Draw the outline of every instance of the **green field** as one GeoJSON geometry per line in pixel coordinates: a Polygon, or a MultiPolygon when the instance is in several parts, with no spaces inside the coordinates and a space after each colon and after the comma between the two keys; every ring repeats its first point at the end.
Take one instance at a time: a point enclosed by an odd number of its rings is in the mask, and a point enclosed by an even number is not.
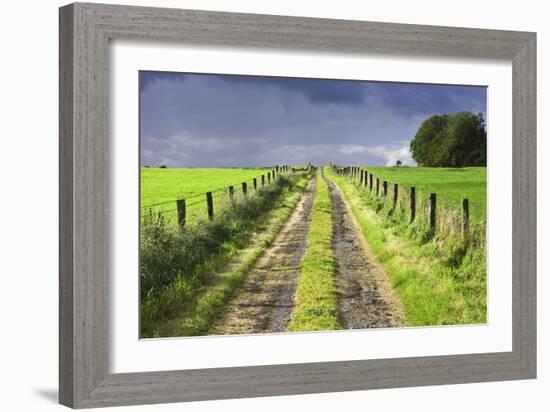
{"type": "Polygon", "coordinates": [[[228,196],[226,188],[230,185],[234,185],[236,194],[241,193],[241,183],[246,181],[250,187],[254,178],[266,173],[271,169],[244,168],[148,168],[142,167],[140,179],[141,187],[140,192],[141,206],[142,210],[147,210],[151,204],[150,210],[164,213],[170,218],[174,218],[176,213],[176,199],[187,199],[188,213],[189,218],[206,217],[205,193],[209,191],[214,192],[214,210],[218,207],[220,199],[225,202],[228,196]]]}
{"type": "Polygon", "coordinates": [[[423,194],[426,198],[428,193],[433,192],[437,194],[440,203],[452,208],[459,208],[463,198],[468,198],[470,205],[470,212],[473,219],[477,221],[486,220],[486,167],[451,168],[407,167],[389,167],[363,166],[375,176],[392,183],[397,183],[401,186],[409,187],[414,185],[417,189],[417,195],[419,199],[423,194]]]}
{"type": "MultiPolygon", "coordinates": [[[[248,272],[272,243],[299,201],[312,176],[312,172],[279,174],[276,180],[262,188],[258,178],[258,191],[253,190],[252,179],[271,172],[271,168],[251,168],[165,169],[141,168],[141,175],[140,290],[141,300],[141,337],[205,335],[245,280],[248,272]],[[175,225],[176,199],[187,199],[187,221],[183,229],[175,225]],[[205,192],[213,192],[214,217],[207,219],[205,192]],[[230,201],[228,186],[234,186],[234,201],[230,201]],[[248,183],[247,196],[243,194],[241,182],[248,183]]],[[[356,175],[339,173],[339,168],[323,168],[326,177],[340,187],[374,255],[385,271],[392,287],[403,306],[406,324],[412,326],[486,323],[486,260],[485,237],[486,198],[486,168],[363,167],[381,180],[399,184],[398,202],[393,204],[390,185],[387,197],[365,189],[356,175]],[[425,201],[429,192],[437,193],[437,226],[430,227],[425,201]],[[468,232],[463,232],[459,210],[463,197],[470,200],[471,224],[468,232]],[[412,185],[417,188],[416,217],[411,223],[409,189],[412,185]]],[[[289,318],[288,331],[334,330],[340,328],[337,312],[339,302],[334,276],[338,263],[333,252],[332,228],[334,213],[327,185],[319,169],[310,225],[307,234],[307,247],[300,263],[293,310],[289,318]]]]}

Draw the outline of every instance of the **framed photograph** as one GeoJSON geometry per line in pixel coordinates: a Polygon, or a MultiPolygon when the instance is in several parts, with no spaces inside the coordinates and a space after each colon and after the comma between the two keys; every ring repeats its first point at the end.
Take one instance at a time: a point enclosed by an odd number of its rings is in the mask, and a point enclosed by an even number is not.
{"type": "Polygon", "coordinates": [[[60,8],[60,403],[76,408],[281,395],[536,378],[536,41],[535,33],[76,3],[60,8]]]}

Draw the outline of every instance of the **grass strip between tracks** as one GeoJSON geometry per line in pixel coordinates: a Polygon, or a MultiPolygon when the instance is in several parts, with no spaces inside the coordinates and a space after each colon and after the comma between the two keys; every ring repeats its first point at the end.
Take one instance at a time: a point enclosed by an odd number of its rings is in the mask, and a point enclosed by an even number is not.
{"type": "Polygon", "coordinates": [[[307,238],[308,246],[300,264],[300,273],[299,282],[296,293],[295,306],[289,326],[289,331],[309,331],[332,330],[341,328],[337,319],[337,296],[334,278],[336,263],[332,248],[332,206],[327,183],[322,177],[320,169],[318,170],[317,189],[313,205],[312,218],[307,238]]]}

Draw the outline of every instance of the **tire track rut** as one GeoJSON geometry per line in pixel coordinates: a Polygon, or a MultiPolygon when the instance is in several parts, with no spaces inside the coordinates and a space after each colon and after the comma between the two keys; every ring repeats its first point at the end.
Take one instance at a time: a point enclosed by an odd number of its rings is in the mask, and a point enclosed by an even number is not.
{"type": "Polygon", "coordinates": [[[299,273],[299,265],[307,246],[307,236],[311,220],[312,206],[316,188],[316,176],[308,185],[296,207],[270,247],[265,252],[251,271],[233,299],[229,303],[223,315],[213,325],[207,335],[243,334],[273,332],[283,332],[287,330],[289,320],[294,304],[294,299],[299,273]]]}
{"type": "Polygon", "coordinates": [[[338,313],[339,321],[344,329],[355,329],[389,327],[401,326],[404,321],[403,311],[400,303],[394,294],[383,268],[376,261],[343,194],[336,184],[326,178],[329,188],[333,210],[333,249],[337,264],[335,279],[338,292],[338,313]]]}

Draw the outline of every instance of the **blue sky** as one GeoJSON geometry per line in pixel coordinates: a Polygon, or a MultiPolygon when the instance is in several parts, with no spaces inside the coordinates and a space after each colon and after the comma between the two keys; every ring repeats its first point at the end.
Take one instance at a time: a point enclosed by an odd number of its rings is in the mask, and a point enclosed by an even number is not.
{"type": "Polygon", "coordinates": [[[318,166],[331,162],[339,164],[388,165],[400,159],[404,164],[415,165],[409,151],[409,144],[423,120],[435,114],[452,113],[463,111],[486,114],[486,87],[289,78],[151,72],[141,71],[140,76],[140,114],[141,164],[153,166],[166,165],[170,167],[210,167],[265,166],[277,164],[304,164],[310,161],[318,166]]]}

